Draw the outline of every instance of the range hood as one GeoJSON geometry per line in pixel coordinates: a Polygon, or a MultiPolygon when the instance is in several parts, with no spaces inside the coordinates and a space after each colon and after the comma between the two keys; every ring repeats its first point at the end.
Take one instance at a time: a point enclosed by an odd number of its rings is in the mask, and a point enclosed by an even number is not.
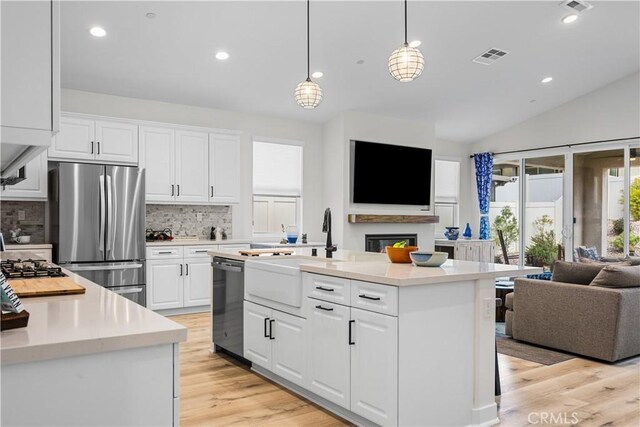
{"type": "Polygon", "coordinates": [[[0,168],[0,186],[14,185],[20,182],[26,178],[25,171],[25,166],[28,162],[36,157],[49,147],[45,145],[24,145],[7,143],[3,142],[0,147],[0,157],[1,161],[0,168]]]}

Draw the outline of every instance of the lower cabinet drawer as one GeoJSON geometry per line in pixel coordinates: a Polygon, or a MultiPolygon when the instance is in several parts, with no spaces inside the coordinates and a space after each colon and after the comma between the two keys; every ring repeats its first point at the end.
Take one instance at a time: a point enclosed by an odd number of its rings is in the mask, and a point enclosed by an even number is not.
{"type": "Polygon", "coordinates": [[[398,316],[398,288],[394,286],[384,285],[367,282],[351,280],[351,295],[350,299],[352,307],[376,312],[393,316],[398,316]]]}
{"type": "Polygon", "coordinates": [[[330,302],[334,302],[340,304],[349,306],[350,302],[350,280],[346,279],[309,273],[303,273],[303,284],[305,296],[330,302]]]}
{"type": "Polygon", "coordinates": [[[184,258],[193,258],[198,257],[207,258],[210,256],[206,253],[211,250],[217,250],[219,246],[215,245],[208,246],[200,245],[196,245],[192,246],[184,246],[184,258]]]}
{"type": "Polygon", "coordinates": [[[183,246],[148,246],[146,249],[146,256],[147,260],[152,259],[170,259],[183,258],[183,246]]]}

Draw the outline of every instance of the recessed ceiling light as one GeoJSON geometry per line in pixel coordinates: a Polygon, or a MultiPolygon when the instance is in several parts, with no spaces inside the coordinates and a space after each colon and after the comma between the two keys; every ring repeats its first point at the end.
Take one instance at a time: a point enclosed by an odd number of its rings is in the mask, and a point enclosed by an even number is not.
{"type": "Polygon", "coordinates": [[[541,83],[548,83],[552,81],[553,79],[553,77],[549,77],[551,76],[547,77],[546,77],[541,80],[541,83]]]}
{"type": "Polygon", "coordinates": [[[89,31],[92,36],[97,37],[104,37],[106,34],[106,30],[105,30],[101,27],[95,26],[97,27],[92,27],[89,31]]]}
{"type": "Polygon", "coordinates": [[[218,60],[224,60],[228,59],[230,55],[226,52],[222,51],[220,51],[216,53],[215,56],[218,60]]]}
{"type": "Polygon", "coordinates": [[[317,71],[311,74],[312,77],[317,79],[318,78],[324,77],[323,76],[323,72],[319,71],[317,71]]]}
{"type": "Polygon", "coordinates": [[[157,18],[156,17],[157,15],[155,13],[151,12],[145,14],[146,18],[151,19],[157,18]]]}
{"type": "Polygon", "coordinates": [[[567,15],[566,16],[562,18],[561,22],[565,24],[569,24],[574,22],[578,19],[578,15],[574,13],[567,15]]]}
{"type": "Polygon", "coordinates": [[[421,45],[421,41],[419,40],[414,40],[409,43],[409,46],[414,48],[419,46],[421,45]]]}

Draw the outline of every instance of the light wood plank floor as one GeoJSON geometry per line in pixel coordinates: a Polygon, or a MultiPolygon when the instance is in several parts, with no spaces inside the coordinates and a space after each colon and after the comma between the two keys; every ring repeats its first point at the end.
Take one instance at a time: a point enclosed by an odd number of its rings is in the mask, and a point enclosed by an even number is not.
{"type": "MultiPolygon", "coordinates": [[[[578,358],[548,366],[500,354],[499,359],[503,392],[499,408],[500,425],[510,427],[534,425],[543,426],[579,425],[584,427],[603,426],[640,427],[640,356],[614,365],[578,358]]],[[[208,313],[171,317],[188,328],[188,342],[181,344],[181,422],[183,426],[330,426],[347,425],[344,421],[312,403],[253,373],[230,358],[216,354],[210,355],[210,325],[208,313]]]]}

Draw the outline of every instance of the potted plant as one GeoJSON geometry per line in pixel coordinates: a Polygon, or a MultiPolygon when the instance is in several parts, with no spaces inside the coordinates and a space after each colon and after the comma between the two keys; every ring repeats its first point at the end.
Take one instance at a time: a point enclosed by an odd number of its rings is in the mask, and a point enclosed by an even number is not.
{"type": "Polygon", "coordinates": [[[544,215],[533,222],[536,232],[531,238],[531,244],[527,246],[525,252],[527,264],[532,266],[543,267],[552,267],[557,255],[557,243],[554,230],[552,229],[553,221],[548,215],[544,215]]]}

